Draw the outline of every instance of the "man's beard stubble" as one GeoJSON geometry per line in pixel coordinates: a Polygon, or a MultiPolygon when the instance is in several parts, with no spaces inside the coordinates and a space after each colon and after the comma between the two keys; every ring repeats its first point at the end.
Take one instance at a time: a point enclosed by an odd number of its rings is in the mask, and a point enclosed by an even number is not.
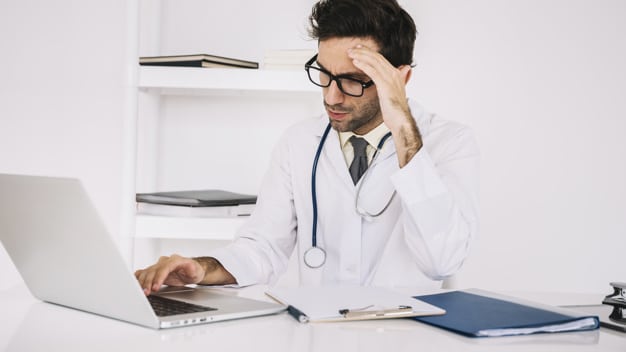
{"type": "Polygon", "coordinates": [[[351,115],[349,120],[340,121],[336,121],[329,118],[332,128],[339,132],[347,132],[351,131],[357,134],[362,135],[368,132],[377,126],[382,122],[382,116],[378,99],[373,99],[356,108],[348,108],[339,104],[335,105],[329,105],[324,100],[324,106],[328,109],[335,111],[348,113],[351,115]]]}

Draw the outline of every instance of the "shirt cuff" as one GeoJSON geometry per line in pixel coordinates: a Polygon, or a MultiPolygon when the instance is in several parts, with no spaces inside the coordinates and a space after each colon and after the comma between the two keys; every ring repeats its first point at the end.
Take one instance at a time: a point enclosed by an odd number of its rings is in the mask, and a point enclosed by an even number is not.
{"type": "Polygon", "coordinates": [[[237,248],[236,242],[234,242],[229,245],[224,247],[214,249],[208,252],[207,255],[212,257],[219,261],[222,266],[236,279],[237,284],[230,287],[243,287],[253,285],[259,283],[254,274],[255,270],[251,270],[246,264],[250,260],[250,256],[246,255],[247,251],[243,248],[237,248]]]}

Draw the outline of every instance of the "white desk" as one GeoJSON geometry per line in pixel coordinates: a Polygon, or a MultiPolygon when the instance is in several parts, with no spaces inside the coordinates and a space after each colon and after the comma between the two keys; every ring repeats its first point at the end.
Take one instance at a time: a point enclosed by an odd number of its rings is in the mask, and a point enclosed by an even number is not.
{"type": "MultiPolygon", "coordinates": [[[[158,331],[38,301],[31,296],[24,286],[19,286],[0,292],[0,351],[151,351],[245,351],[249,352],[314,351],[326,352],[331,351],[354,352],[450,351],[626,351],[626,334],[604,329],[578,333],[567,333],[484,339],[467,338],[410,320],[399,320],[306,324],[300,324],[285,313],[277,315],[158,331]]],[[[568,303],[590,303],[588,299],[575,302],[570,299],[568,303]]]]}

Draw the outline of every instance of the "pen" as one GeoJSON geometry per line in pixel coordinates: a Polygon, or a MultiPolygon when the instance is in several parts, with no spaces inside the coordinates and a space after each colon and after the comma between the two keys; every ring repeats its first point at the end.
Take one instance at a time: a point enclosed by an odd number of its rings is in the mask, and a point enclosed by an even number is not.
{"type": "Polygon", "coordinates": [[[287,312],[295,319],[299,322],[302,323],[307,323],[309,320],[308,316],[307,316],[299,310],[291,305],[290,304],[287,308],[287,312]]]}
{"type": "Polygon", "coordinates": [[[339,310],[339,314],[343,315],[346,318],[373,317],[389,317],[402,316],[409,315],[413,313],[412,307],[405,305],[401,305],[397,307],[390,309],[367,310],[343,309],[339,310]]]}

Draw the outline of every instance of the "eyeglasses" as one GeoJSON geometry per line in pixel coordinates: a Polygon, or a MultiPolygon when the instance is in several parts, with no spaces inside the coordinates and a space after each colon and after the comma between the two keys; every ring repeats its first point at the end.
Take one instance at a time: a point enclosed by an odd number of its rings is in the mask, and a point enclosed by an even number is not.
{"type": "Polygon", "coordinates": [[[318,55],[316,53],[305,65],[305,69],[311,82],[317,86],[325,88],[330,86],[333,80],[337,83],[337,86],[341,92],[347,95],[355,97],[359,97],[363,95],[365,89],[374,85],[374,81],[363,82],[363,81],[353,78],[348,75],[338,75],[336,76],[321,68],[312,66],[316,60],[318,55]]]}

